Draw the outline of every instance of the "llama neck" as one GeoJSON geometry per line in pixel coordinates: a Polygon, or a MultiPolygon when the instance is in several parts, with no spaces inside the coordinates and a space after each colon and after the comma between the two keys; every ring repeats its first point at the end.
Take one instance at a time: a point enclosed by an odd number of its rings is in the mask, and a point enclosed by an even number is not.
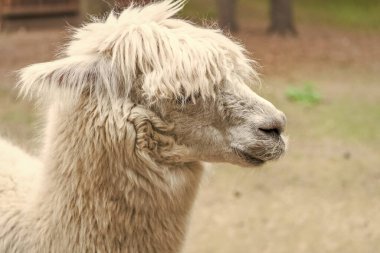
{"type": "Polygon", "coordinates": [[[97,250],[103,252],[178,252],[185,233],[187,220],[200,180],[202,169],[201,165],[197,162],[156,166],[152,169],[148,163],[141,162],[140,156],[149,156],[149,152],[136,155],[136,133],[130,132],[135,130],[137,126],[130,127],[127,119],[131,108],[128,104],[118,112],[109,110],[96,112],[95,108],[84,106],[75,107],[75,110],[62,110],[53,112],[60,118],[51,121],[46,152],[46,176],[47,186],[44,190],[39,207],[40,211],[39,220],[48,220],[50,236],[57,242],[49,245],[62,247],[73,252],[97,250]],[[78,242],[86,242],[82,245],[78,242]]]}

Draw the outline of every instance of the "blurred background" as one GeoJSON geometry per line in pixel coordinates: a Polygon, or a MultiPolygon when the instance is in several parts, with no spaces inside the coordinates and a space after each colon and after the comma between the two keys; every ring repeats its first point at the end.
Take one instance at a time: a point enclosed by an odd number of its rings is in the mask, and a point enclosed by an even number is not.
{"type": "MultiPolygon", "coordinates": [[[[216,22],[239,41],[246,45],[252,57],[259,62],[263,85],[256,91],[286,113],[288,120],[287,133],[291,139],[288,153],[279,161],[254,169],[241,168],[226,164],[213,165],[202,185],[192,216],[189,233],[184,252],[284,253],[313,252],[375,253],[380,251],[380,0],[190,0],[180,15],[199,24],[211,24],[216,22]]],[[[15,71],[29,64],[53,59],[61,46],[66,42],[69,34],[68,25],[75,26],[89,19],[89,15],[102,16],[114,6],[114,1],[88,0],[0,0],[0,134],[33,154],[37,154],[40,147],[35,144],[40,132],[38,124],[38,110],[30,103],[17,99],[15,71]]],[[[116,8],[120,9],[130,1],[116,1],[116,8]]]]}

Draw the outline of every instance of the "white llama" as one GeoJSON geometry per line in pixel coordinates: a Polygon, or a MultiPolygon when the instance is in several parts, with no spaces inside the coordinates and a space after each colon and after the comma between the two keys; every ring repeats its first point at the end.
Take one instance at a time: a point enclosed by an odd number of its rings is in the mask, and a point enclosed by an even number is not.
{"type": "Polygon", "coordinates": [[[166,0],[143,7],[130,7],[117,15],[112,13],[105,21],[99,20],[77,29],[60,60],[29,66],[21,71],[20,86],[22,95],[35,97],[47,111],[44,148],[42,152],[41,163],[23,153],[24,162],[11,159],[19,150],[2,141],[0,146],[0,161],[9,158],[10,162],[0,162],[0,253],[91,252],[166,253],[179,252],[185,235],[187,221],[203,170],[200,161],[225,162],[247,166],[254,166],[279,157],[285,151],[285,144],[281,135],[286,117],[270,103],[257,95],[247,86],[256,80],[256,74],[242,47],[216,30],[202,28],[172,17],[182,8],[183,2],[166,0]]]}

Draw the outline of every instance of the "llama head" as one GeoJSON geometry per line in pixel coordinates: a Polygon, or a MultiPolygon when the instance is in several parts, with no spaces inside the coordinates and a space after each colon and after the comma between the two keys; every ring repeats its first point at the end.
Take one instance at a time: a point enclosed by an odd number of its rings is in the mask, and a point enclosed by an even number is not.
{"type": "MultiPolygon", "coordinates": [[[[23,94],[50,98],[49,94],[68,94],[72,102],[82,96],[91,97],[92,102],[105,104],[105,100],[115,107],[121,101],[132,104],[130,116],[143,130],[142,139],[149,136],[157,143],[164,143],[162,151],[176,156],[176,161],[188,161],[199,160],[215,162],[229,162],[247,166],[260,164],[268,160],[277,159],[284,151],[286,146],[282,136],[285,124],[285,116],[270,103],[253,92],[248,86],[258,80],[257,75],[252,66],[254,62],[248,59],[242,46],[223,35],[219,30],[198,27],[186,21],[172,18],[182,7],[183,1],[166,0],[143,7],[130,7],[117,15],[112,12],[106,20],[96,20],[76,30],[72,40],[65,49],[63,58],[52,62],[36,64],[26,68],[21,73],[21,90],[23,94]],[[156,132],[156,134],[146,134],[147,130],[156,132]],[[165,126],[172,123],[173,127],[165,126]]],[[[161,160],[172,156],[161,155],[161,160]]],[[[144,145],[140,148],[148,148],[152,145],[144,145]]],[[[136,143],[148,143],[142,141],[136,143]]]]}

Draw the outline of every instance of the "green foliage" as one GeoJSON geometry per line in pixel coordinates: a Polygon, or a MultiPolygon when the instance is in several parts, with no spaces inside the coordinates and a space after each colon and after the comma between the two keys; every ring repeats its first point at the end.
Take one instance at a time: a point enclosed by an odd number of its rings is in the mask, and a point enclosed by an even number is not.
{"type": "Polygon", "coordinates": [[[302,103],[308,105],[313,105],[318,104],[321,100],[321,95],[317,92],[315,90],[312,84],[310,83],[305,83],[303,87],[299,87],[291,86],[287,88],[286,93],[286,97],[291,101],[302,103]]]}
{"type": "MultiPolygon", "coordinates": [[[[294,12],[296,21],[296,25],[307,22],[319,24],[325,24],[364,30],[380,29],[380,0],[294,0],[294,12]]],[[[263,1],[241,0],[237,2],[237,18],[240,24],[254,20],[269,20],[269,12],[270,0],[263,1]]],[[[182,13],[182,17],[189,18],[197,21],[207,19],[217,19],[218,13],[215,0],[189,0],[182,13]]]]}
{"type": "Polygon", "coordinates": [[[303,21],[310,21],[320,23],[324,23],[352,28],[369,29],[380,29],[380,1],[376,0],[323,0],[325,1],[317,0],[294,0],[296,19],[303,21]]]}

